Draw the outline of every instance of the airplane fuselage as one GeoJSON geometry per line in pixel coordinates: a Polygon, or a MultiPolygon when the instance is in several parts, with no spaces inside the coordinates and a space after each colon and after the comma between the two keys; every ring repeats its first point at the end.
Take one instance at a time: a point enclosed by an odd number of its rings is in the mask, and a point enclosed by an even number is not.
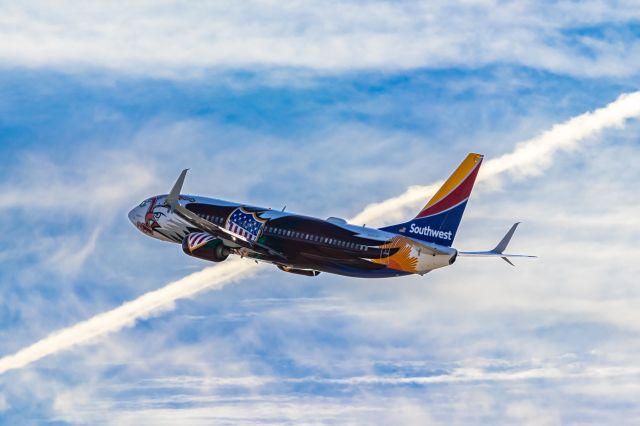
{"type": "Polygon", "coordinates": [[[418,274],[422,275],[432,270],[453,264],[458,256],[498,257],[512,264],[508,257],[531,257],[526,255],[511,255],[504,252],[518,224],[514,224],[496,247],[490,251],[459,252],[451,247],[460,223],[483,158],[480,154],[470,153],[415,217],[404,222],[377,229],[349,224],[343,219],[332,217],[325,220],[292,213],[215,199],[180,194],[188,170],[183,170],[169,194],[151,197],[129,212],[130,221],[142,232],[157,239],[181,244],[184,252],[191,256],[210,261],[222,262],[232,254],[274,264],[283,271],[310,276],[325,272],[354,277],[379,278],[418,274]]]}
{"type": "MultiPolygon", "coordinates": [[[[355,277],[393,277],[417,273],[423,274],[431,270],[452,264],[456,260],[457,252],[454,248],[418,240],[406,235],[387,232],[382,230],[348,224],[344,219],[332,218],[325,220],[283,211],[191,195],[180,195],[177,208],[166,205],[167,195],[162,195],[147,199],[129,213],[129,218],[138,229],[150,236],[160,240],[182,244],[185,253],[205,260],[220,261],[232,254],[274,264],[284,271],[312,276],[317,275],[320,271],[355,277]]],[[[416,232],[431,232],[426,229],[416,228],[416,232]]]]}

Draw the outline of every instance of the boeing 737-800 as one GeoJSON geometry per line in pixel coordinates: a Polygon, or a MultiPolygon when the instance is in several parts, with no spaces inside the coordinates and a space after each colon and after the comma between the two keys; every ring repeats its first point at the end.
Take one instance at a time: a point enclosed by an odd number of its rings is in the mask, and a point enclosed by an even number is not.
{"type": "Polygon", "coordinates": [[[129,219],[142,232],[157,239],[181,244],[185,254],[209,261],[222,262],[232,254],[274,264],[283,271],[310,276],[325,272],[355,277],[373,278],[390,277],[425,273],[454,263],[458,256],[478,256],[499,257],[511,264],[508,257],[530,257],[534,256],[504,254],[505,250],[518,224],[514,224],[494,250],[475,252],[458,252],[452,245],[484,156],[470,153],[444,184],[412,220],[378,229],[350,224],[343,219],[332,217],[325,220],[282,211],[197,196],[180,194],[188,170],[183,170],[170,193],[149,198],[129,212],[129,219]]]}

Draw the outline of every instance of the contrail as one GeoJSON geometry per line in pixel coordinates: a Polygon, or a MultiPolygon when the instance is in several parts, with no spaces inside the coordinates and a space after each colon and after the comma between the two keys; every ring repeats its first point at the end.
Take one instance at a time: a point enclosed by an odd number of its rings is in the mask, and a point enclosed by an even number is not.
{"type": "Polygon", "coordinates": [[[207,377],[203,378],[199,377],[183,376],[145,380],[154,389],[167,389],[222,386],[234,386],[251,388],[284,382],[298,384],[306,384],[315,383],[333,385],[358,386],[369,385],[425,385],[443,383],[470,382],[489,382],[522,381],[542,379],[552,380],[557,379],[600,379],[621,377],[628,378],[640,375],[640,368],[633,366],[586,366],[577,370],[574,365],[552,365],[550,366],[534,366],[523,369],[510,369],[506,371],[493,371],[489,369],[473,367],[458,368],[435,375],[370,375],[332,378],[313,376],[287,378],[272,376],[207,377]]]}
{"type": "Polygon", "coordinates": [[[146,318],[163,310],[172,309],[174,301],[190,297],[204,290],[215,288],[220,289],[225,285],[241,278],[245,278],[255,273],[257,269],[255,263],[234,259],[218,266],[208,267],[198,272],[193,273],[179,280],[172,282],[161,289],[149,292],[112,310],[100,314],[67,328],[54,333],[12,355],[6,356],[0,359],[0,374],[10,370],[23,367],[44,357],[87,342],[93,339],[119,330],[125,327],[134,325],[137,320],[146,318]]]}
{"type": "MultiPolygon", "coordinates": [[[[555,126],[538,136],[517,144],[514,151],[486,162],[481,168],[478,181],[490,179],[507,172],[516,176],[525,176],[538,174],[553,163],[553,155],[559,151],[570,151],[576,149],[580,143],[608,128],[624,126],[627,119],[640,117],[640,91],[621,95],[618,99],[604,107],[575,117],[555,126]]],[[[421,207],[427,195],[433,193],[441,186],[442,182],[437,182],[427,186],[411,186],[403,194],[378,203],[371,204],[349,221],[357,224],[366,223],[386,224],[395,223],[405,219],[421,207]]]]}
{"type": "MultiPolygon", "coordinates": [[[[207,268],[171,283],[160,289],[145,294],[112,310],[95,316],[68,328],[59,331],[13,354],[0,358],[0,373],[23,367],[42,358],[132,325],[138,320],[163,310],[171,309],[174,302],[211,288],[221,288],[234,280],[247,277],[255,273],[255,264],[237,259],[217,266],[207,268]]],[[[538,173],[552,163],[554,152],[575,149],[580,142],[608,128],[624,126],[626,120],[635,117],[640,117],[640,91],[621,95],[617,100],[600,109],[580,115],[554,127],[537,137],[518,144],[513,152],[487,162],[483,167],[479,179],[487,179],[505,173],[528,175],[538,173]]],[[[406,210],[416,209],[428,194],[439,188],[440,182],[427,186],[413,186],[400,196],[367,206],[362,212],[354,217],[350,222],[361,223],[383,220],[397,221],[408,215],[406,210]]]]}

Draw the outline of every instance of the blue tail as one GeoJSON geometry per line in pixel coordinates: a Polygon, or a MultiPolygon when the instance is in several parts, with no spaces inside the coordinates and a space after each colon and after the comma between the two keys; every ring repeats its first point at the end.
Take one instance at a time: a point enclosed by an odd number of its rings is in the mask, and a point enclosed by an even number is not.
{"type": "Polygon", "coordinates": [[[466,205],[476,179],[483,157],[482,155],[473,153],[468,155],[438,191],[414,219],[404,223],[388,226],[380,229],[385,231],[405,235],[409,237],[445,246],[451,246],[462,218],[466,205]]]}

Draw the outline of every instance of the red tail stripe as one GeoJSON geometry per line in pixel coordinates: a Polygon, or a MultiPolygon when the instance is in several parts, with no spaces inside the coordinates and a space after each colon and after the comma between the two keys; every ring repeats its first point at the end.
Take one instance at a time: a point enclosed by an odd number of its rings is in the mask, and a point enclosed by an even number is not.
{"type": "Polygon", "coordinates": [[[467,176],[463,182],[444,198],[437,203],[419,213],[415,218],[420,218],[440,213],[453,207],[461,203],[469,197],[475,182],[480,167],[476,166],[472,172],[467,176]]]}

